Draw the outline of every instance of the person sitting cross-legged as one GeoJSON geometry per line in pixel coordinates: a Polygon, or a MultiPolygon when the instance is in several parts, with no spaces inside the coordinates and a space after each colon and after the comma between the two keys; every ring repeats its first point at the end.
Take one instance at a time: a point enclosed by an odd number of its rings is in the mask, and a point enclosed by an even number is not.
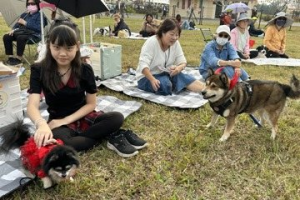
{"type": "Polygon", "coordinates": [[[156,34],[156,33],[158,29],[158,27],[153,18],[152,14],[146,14],[145,18],[146,18],[144,22],[143,23],[142,28],[140,32],[140,35],[143,37],[148,37],[156,34]]]}
{"type": "Polygon", "coordinates": [[[147,39],[143,46],[140,54],[138,67],[136,71],[136,77],[138,81],[138,88],[145,91],[161,95],[172,95],[172,92],[178,93],[184,89],[196,92],[201,92],[204,87],[204,83],[203,83],[191,76],[182,72],[186,66],[186,59],[184,55],[180,44],[178,40],[180,36],[181,30],[175,19],[165,19],[155,35],[147,39]]]}
{"type": "Polygon", "coordinates": [[[266,56],[266,57],[271,58],[271,57],[276,58],[289,58],[289,56],[285,54],[286,46],[286,27],[290,26],[292,24],[293,20],[286,16],[286,13],[282,12],[280,12],[276,14],[276,16],[267,23],[267,28],[265,32],[264,43],[264,44],[268,49],[266,56]]]}
{"type": "Polygon", "coordinates": [[[206,79],[208,75],[209,68],[215,70],[221,67],[224,67],[223,72],[232,80],[235,74],[239,75],[239,80],[247,80],[250,78],[246,71],[241,68],[241,63],[240,58],[231,43],[229,42],[230,38],[230,28],[226,25],[220,25],[216,31],[215,39],[207,43],[201,56],[201,62],[199,70],[203,78],[206,79]]]}
{"type": "Polygon", "coordinates": [[[230,37],[231,35],[230,43],[231,43],[241,59],[248,59],[257,57],[258,53],[257,51],[250,51],[250,47],[249,43],[250,37],[248,30],[248,25],[250,21],[250,19],[247,15],[246,13],[241,13],[238,19],[237,18],[236,26],[235,28],[231,30],[230,37]]]}

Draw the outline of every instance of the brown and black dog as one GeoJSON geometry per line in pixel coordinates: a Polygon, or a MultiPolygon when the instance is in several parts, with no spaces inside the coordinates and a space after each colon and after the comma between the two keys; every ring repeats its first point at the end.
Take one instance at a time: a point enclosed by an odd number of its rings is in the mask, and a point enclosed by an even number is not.
{"type": "Polygon", "coordinates": [[[275,139],[277,129],[277,122],[286,102],[287,97],[294,99],[300,98],[300,81],[293,75],[290,81],[290,85],[282,84],[275,81],[255,80],[251,80],[243,82],[239,82],[230,90],[229,88],[230,80],[225,73],[217,74],[210,68],[206,82],[206,86],[202,93],[203,97],[209,101],[211,107],[214,111],[211,122],[206,127],[211,127],[215,125],[219,115],[220,115],[226,118],[226,124],[225,129],[220,141],[226,141],[232,132],[237,115],[241,113],[253,113],[257,111],[260,115],[261,125],[266,119],[272,127],[271,139],[275,139]]]}

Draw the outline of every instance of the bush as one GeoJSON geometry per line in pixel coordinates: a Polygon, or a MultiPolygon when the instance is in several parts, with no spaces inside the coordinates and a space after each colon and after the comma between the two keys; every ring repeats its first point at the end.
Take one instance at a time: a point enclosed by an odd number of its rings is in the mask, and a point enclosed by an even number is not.
{"type": "Polygon", "coordinates": [[[262,18],[264,21],[270,21],[273,17],[273,15],[263,15],[262,18]]]}

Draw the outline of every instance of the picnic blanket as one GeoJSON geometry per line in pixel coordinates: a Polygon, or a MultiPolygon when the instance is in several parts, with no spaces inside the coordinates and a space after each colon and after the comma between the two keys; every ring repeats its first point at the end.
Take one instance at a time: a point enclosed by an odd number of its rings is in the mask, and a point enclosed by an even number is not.
{"type": "Polygon", "coordinates": [[[28,184],[30,181],[30,179],[24,179],[26,176],[22,170],[21,162],[19,158],[20,154],[19,150],[15,149],[17,150],[10,151],[10,153],[6,155],[0,154],[0,198],[10,193],[18,188],[22,185],[28,184]]]}
{"type": "Polygon", "coordinates": [[[295,59],[291,58],[287,59],[283,58],[256,58],[252,59],[242,60],[244,62],[248,63],[252,63],[256,65],[269,65],[284,66],[288,66],[299,67],[300,65],[300,59],[295,59]]]}
{"type": "MultiPolygon", "coordinates": [[[[7,155],[0,154],[0,198],[12,192],[20,187],[20,180],[22,179],[21,183],[23,185],[29,183],[30,179],[23,179],[26,175],[22,171],[22,166],[20,160],[20,153],[18,149],[13,150],[7,155]]],[[[131,114],[139,109],[142,105],[141,103],[134,101],[124,101],[112,96],[98,96],[97,99],[97,109],[102,110],[105,112],[116,111],[121,112],[124,116],[124,118],[128,117],[131,114]]],[[[47,119],[48,115],[47,108],[45,101],[40,102],[40,111],[43,118],[47,119]]],[[[22,104],[24,109],[24,113],[26,113],[26,106],[28,99],[28,95],[25,89],[21,93],[22,104]]],[[[26,115],[23,122],[33,125],[30,119],[26,115]]],[[[31,132],[35,131],[32,128],[31,132]]]]}
{"type": "Polygon", "coordinates": [[[131,32],[131,36],[127,39],[141,40],[145,40],[149,38],[147,37],[141,37],[139,33],[131,32]]]}
{"type": "MultiPolygon", "coordinates": [[[[203,99],[202,95],[198,93],[193,92],[185,90],[177,94],[168,95],[168,96],[157,95],[153,93],[146,92],[137,88],[137,82],[134,74],[123,73],[122,75],[109,79],[103,81],[99,81],[97,85],[103,85],[108,88],[112,90],[125,93],[127,95],[148,100],[156,103],[171,107],[186,108],[198,108],[202,106],[207,103],[207,100],[203,99]]],[[[189,74],[193,76],[199,80],[203,80],[198,70],[187,68],[182,72],[189,74]]]]}

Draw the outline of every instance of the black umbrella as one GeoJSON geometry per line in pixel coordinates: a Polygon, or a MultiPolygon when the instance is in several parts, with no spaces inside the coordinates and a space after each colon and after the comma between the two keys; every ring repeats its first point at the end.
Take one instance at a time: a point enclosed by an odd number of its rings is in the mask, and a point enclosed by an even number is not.
{"type": "Polygon", "coordinates": [[[105,12],[109,10],[106,4],[106,3],[101,0],[43,0],[49,3],[53,4],[58,8],[72,15],[77,18],[94,14],[102,12],[105,12]]]}

